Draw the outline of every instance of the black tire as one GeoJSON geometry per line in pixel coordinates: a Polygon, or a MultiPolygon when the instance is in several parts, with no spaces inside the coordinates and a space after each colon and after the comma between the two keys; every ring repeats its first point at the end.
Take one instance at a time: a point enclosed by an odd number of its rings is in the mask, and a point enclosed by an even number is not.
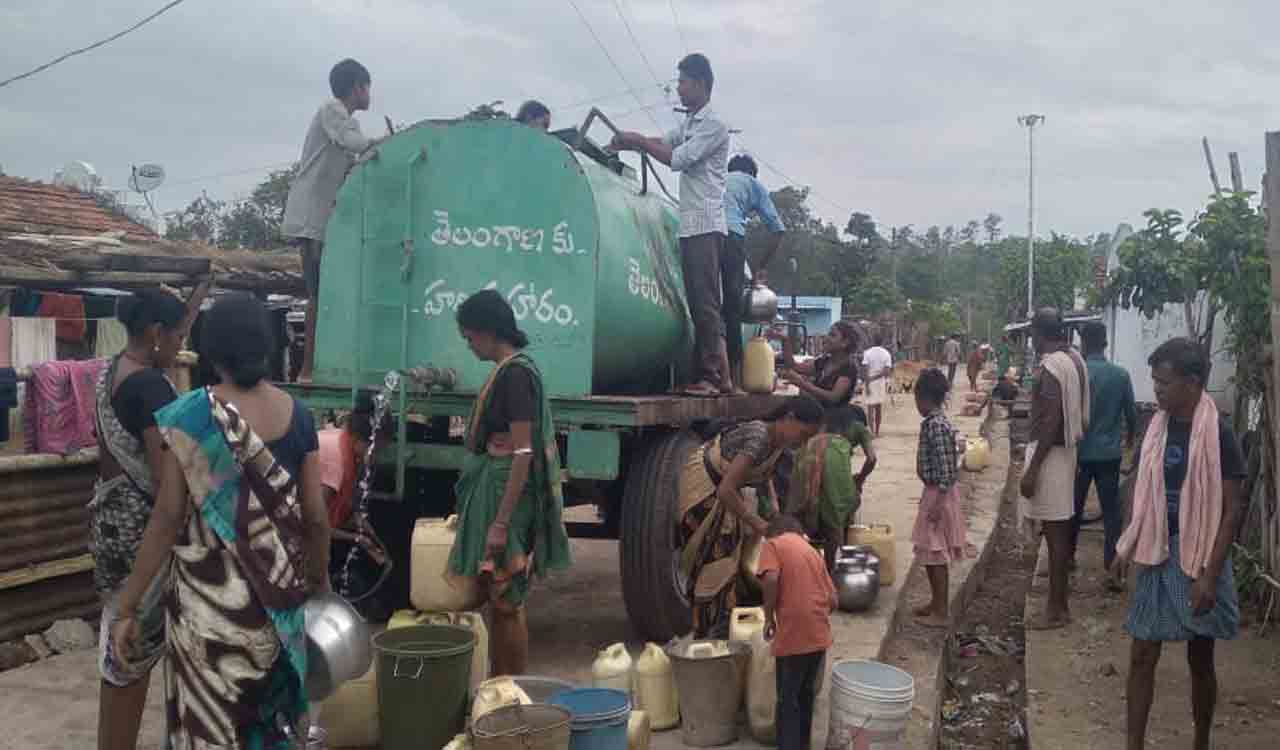
{"type": "Polygon", "coordinates": [[[677,574],[678,553],[676,546],[678,487],[680,474],[689,455],[701,446],[697,437],[688,431],[648,436],[636,443],[637,450],[631,460],[623,498],[620,561],[623,596],[630,620],[638,635],[646,641],[664,643],[678,635],[685,635],[693,627],[690,604],[677,574]]]}

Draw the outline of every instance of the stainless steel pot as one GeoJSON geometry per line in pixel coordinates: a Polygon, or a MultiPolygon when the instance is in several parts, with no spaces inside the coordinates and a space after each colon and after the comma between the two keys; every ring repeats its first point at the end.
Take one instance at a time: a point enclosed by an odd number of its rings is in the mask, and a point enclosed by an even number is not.
{"type": "Polygon", "coordinates": [[[744,290],[742,304],[743,323],[773,323],[777,314],[778,306],[778,296],[765,285],[748,284],[744,290]]]}
{"type": "Polygon", "coordinates": [[[337,594],[327,593],[312,596],[304,606],[306,629],[308,668],[305,684],[307,696],[310,701],[320,701],[332,694],[342,683],[365,675],[372,662],[372,649],[368,627],[351,604],[337,594]]]}
{"type": "Polygon", "coordinates": [[[836,588],[839,609],[846,612],[860,612],[870,608],[874,603],[879,590],[879,558],[865,546],[851,546],[841,548],[836,564],[836,571],[833,577],[836,588]]]}

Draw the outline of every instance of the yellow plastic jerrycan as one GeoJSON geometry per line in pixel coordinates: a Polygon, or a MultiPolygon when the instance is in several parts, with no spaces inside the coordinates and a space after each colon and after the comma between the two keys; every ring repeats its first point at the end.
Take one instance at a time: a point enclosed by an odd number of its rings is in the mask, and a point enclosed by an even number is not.
{"type": "MultiPolygon", "coordinates": [[[[767,745],[776,744],[776,663],[772,653],[771,646],[764,638],[764,630],[762,626],[753,632],[749,642],[751,646],[751,659],[747,678],[746,701],[748,723],[751,735],[758,741],[767,745]]],[[[819,684],[815,689],[821,689],[819,684]]]]}
{"type": "Polygon", "coordinates": [[[447,576],[447,563],[457,532],[457,515],[444,519],[417,519],[411,541],[410,600],[414,608],[422,612],[451,612],[477,610],[483,603],[482,593],[474,579],[456,579],[447,576]]]}
{"type": "Polygon", "coordinates": [[[749,393],[765,394],[772,393],[775,385],[775,353],[765,338],[761,336],[754,336],[744,346],[742,388],[749,393]]]}
{"type": "Polygon", "coordinates": [[[633,710],[630,715],[627,730],[627,744],[628,750],[648,750],[650,744],[651,730],[651,722],[645,710],[633,710]]]}
{"type": "Polygon", "coordinates": [[[388,630],[418,625],[431,624],[452,624],[452,616],[448,613],[426,613],[408,609],[394,611],[387,625],[388,630]]]}
{"type": "Polygon", "coordinates": [[[489,637],[483,616],[477,611],[453,613],[452,619],[453,624],[469,629],[476,635],[476,642],[472,654],[471,683],[472,689],[476,688],[489,677],[489,637]]]}
{"type": "Polygon", "coordinates": [[[511,705],[529,705],[531,701],[527,694],[509,677],[498,677],[482,682],[477,689],[472,706],[472,722],[484,715],[501,707],[511,705]]]}
{"type": "Polygon", "coordinates": [[[964,455],[963,463],[966,470],[973,472],[980,472],[985,468],[989,460],[990,452],[989,442],[983,437],[968,441],[964,455]]]}
{"type": "Polygon", "coordinates": [[[741,607],[732,609],[729,640],[735,642],[749,642],[752,636],[757,630],[763,631],[765,624],[765,613],[763,607],[741,607]]]}
{"type": "MultiPolygon", "coordinates": [[[[730,624],[730,641],[751,644],[756,634],[763,634],[766,623],[765,612],[762,607],[740,607],[732,609],[730,624]]],[[[741,684],[738,686],[745,702],[748,694],[750,681],[750,670],[745,674],[741,674],[741,684]]]]}
{"type": "Polygon", "coordinates": [[[630,695],[632,691],[632,659],[624,643],[615,643],[600,652],[592,667],[593,687],[620,690],[630,695]]]}
{"type": "Polygon", "coordinates": [[[360,748],[377,746],[380,741],[376,672],[374,665],[362,677],[343,683],[327,698],[320,705],[316,713],[319,724],[326,730],[328,746],[336,748],[360,748]]]}
{"type": "Polygon", "coordinates": [[[635,706],[647,714],[651,728],[656,732],[673,728],[679,724],[678,696],[671,661],[660,645],[648,642],[635,664],[635,706]]]}
{"type": "Polygon", "coordinates": [[[896,548],[893,530],[890,524],[872,524],[864,525],[850,525],[846,532],[846,545],[866,545],[871,547],[880,560],[880,586],[886,586],[894,584],[896,573],[896,548]]]}

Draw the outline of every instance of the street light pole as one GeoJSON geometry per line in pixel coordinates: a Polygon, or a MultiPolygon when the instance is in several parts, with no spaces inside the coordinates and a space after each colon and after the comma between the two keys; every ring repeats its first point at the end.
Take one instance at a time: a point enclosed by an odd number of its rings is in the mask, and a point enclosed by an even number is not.
{"type": "Polygon", "coordinates": [[[1028,231],[1027,306],[1027,318],[1031,319],[1034,314],[1034,246],[1035,225],[1034,202],[1034,129],[1045,121],[1045,116],[1037,114],[1029,114],[1018,117],[1018,123],[1022,126],[1027,128],[1029,161],[1028,166],[1028,231]]]}

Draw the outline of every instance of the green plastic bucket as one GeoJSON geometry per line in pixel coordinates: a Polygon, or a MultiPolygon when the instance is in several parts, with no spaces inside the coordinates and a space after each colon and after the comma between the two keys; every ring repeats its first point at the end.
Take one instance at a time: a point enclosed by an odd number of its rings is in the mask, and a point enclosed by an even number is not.
{"type": "Polygon", "coordinates": [[[474,632],[466,628],[450,625],[420,625],[383,631],[372,638],[375,657],[382,750],[417,750],[441,748],[464,729],[469,691],[472,653],[476,644],[474,632]]]}

